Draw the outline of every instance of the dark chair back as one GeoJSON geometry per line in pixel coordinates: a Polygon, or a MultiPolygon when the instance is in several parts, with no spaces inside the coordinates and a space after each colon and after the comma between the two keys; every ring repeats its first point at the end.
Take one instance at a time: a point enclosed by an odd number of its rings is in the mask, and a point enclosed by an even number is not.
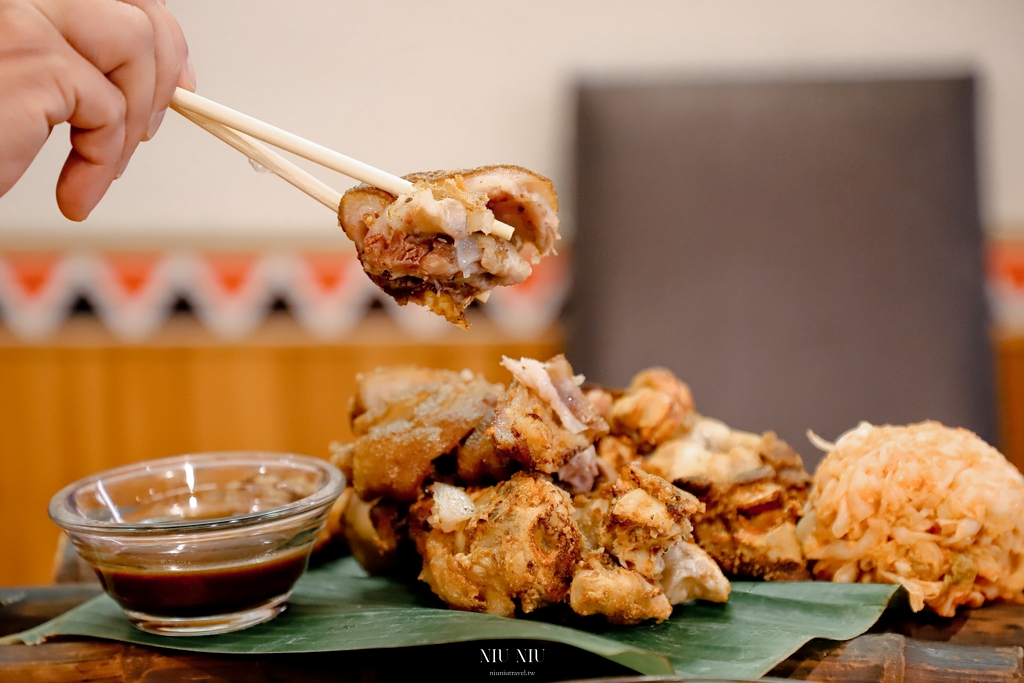
{"type": "Polygon", "coordinates": [[[578,100],[575,280],[568,310],[570,359],[591,380],[619,386],[646,365],[666,365],[692,386],[698,410],[749,431],[775,430],[813,464],[819,459],[803,435],[810,428],[830,441],[862,420],[894,424],[933,419],[971,429],[991,443],[995,436],[991,359],[983,285],[982,237],[979,222],[974,132],[974,88],[971,78],[827,82],[690,83],[581,87],[578,100]]]}

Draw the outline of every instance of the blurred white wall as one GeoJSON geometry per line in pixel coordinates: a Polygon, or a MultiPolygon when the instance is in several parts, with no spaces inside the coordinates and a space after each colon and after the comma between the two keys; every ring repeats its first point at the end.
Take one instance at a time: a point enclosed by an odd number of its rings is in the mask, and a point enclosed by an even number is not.
{"type": "MultiPolygon", "coordinates": [[[[517,163],[549,175],[565,190],[570,173],[572,85],[579,77],[682,76],[956,74],[972,71],[981,77],[981,161],[984,220],[990,228],[1024,232],[1024,4],[1018,0],[837,0],[727,0],[623,2],[619,0],[524,0],[500,3],[477,0],[375,0],[371,3],[331,0],[167,0],[189,39],[201,94],[395,173],[496,163],[517,163]]],[[[341,235],[330,212],[274,177],[255,173],[237,153],[170,112],[158,137],[138,150],[129,168],[85,225],[70,224],[57,211],[52,189],[68,147],[66,127],[57,128],[33,167],[0,202],[0,246],[49,238],[117,242],[183,237],[217,239],[228,243],[280,237],[341,244],[341,235]]],[[[319,174],[341,190],[353,183],[329,172],[319,174]]]]}

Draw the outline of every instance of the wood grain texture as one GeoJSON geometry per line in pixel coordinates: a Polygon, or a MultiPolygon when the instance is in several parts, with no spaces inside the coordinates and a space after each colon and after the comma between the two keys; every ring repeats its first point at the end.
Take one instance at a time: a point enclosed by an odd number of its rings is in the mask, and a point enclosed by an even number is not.
{"type": "Polygon", "coordinates": [[[187,452],[248,449],[286,451],[326,457],[330,440],[351,438],[346,416],[357,373],[385,364],[415,364],[480,371],[493,381],[508,382],[508,374],[498,365],[502,355],[546,358],[560,351],[563,342],[557,329],[531,339],[512,339],[480,317],[467,332],[452,328],[431,339],[414,338],[381,313],[370,316],[346,337],[328,344],[307,336],[288,315],[273,316],[244,343],[225,344],[204,331],[192,318],[174,319],[143,344],[124,344],[93,319],[75,319],[44,345],[23,344],[0,327],[0,543],[0,586],[40,584],[50,580],[58,532],[45,513],[50,497],[63,486],[83,476],[117,465],[187,452]]]}
{"type": "MultiPolygon", "coordinates": [[[[446,678],[457,680],[480,680],[488,674],[478,665],[479,643],[464,643],[403,649],[398,657],[394,651],[378,650],[290,655],[214,655],[166,650],[94,640],[68,640],[35,646],[0,645],[0,681],[51,681],[55,683],[86,680],[116,683],[135,681],[407,681],[427,671],[445,672],[446,678]]],[[[949,683],[960,682],[1009,683],[1024,680],[1023,651],[1019,646],[977,646],[921,641],[893,633],[867,634],[843,643],[821,640],[810,642],[768,674],[772,680],[784,679],[852,683],[949,683]]],[[[526,641],[502,641],[502,645],[525,646],[532,643],[546,649],[545,663],[530,680],[546,681],[626,675],[628,671],[602,658],[564,645],[526,641]]],[[[621,680],[679,681],[683,679],[629,677],[621,680]]],[[[1024,617],[1020,609],[1014,618],[1024,617]]]]}
{"type": "MultiPolygon", "coordinates": [[[[814,640],[770,672],[770,676],[787,679],[855,683],[952,683],[969,681],[973,683],[1009,683],[1024,679],[1024,650],[1019,646],[988,646],[922,641],[894,633],[876,633],[864,635],[844,643],[814,640]]],[[[1018,607],[1016,617],[1022,616],[1018,607]]]]}

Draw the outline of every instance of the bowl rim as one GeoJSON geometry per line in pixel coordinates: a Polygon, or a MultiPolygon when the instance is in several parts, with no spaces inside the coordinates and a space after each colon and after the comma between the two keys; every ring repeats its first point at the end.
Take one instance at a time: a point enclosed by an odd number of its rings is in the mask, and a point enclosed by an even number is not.
{"type": "Polygon", "coordinates": [[[212,530],[225,530],[252,526],[298,515],[319,507],[331,506],[346,487],[345,475],[327,460],[293,453],[255,450],[237,450],[189,453],[123,465],[84,477],[64,487],[51,498],[48,508],[49,517],[58,527],[68,532],[137,536],[178,534],[212,530]],[[90,520],[75,512],[71,502],[73,494],[81,488],[108,478],[196,461],[204,463],[230,463],[291,462],[324,472],[326,480],[318,490],[306,497],[271,509],[227,517],[199,520],[140,523],[111,522],[90,520]]]}

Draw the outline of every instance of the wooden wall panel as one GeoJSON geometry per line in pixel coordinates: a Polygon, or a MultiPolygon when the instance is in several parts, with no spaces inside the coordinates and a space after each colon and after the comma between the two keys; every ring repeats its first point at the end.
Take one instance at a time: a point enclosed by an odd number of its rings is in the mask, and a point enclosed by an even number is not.
{"type": "Polygon", "coordinates": [[[116,465],[186,452],[240,449],[263,449],[326,456],[329,441],[350,438],[346,412],[356,373],[384,364],[408,363],[480,371],[494,381],[508,382],[508,375],[498,364],[502,354],[546,358],[561,350],[562,340],[557,329],[529,340],[511,340],[481,318],[468,332],[453,329],[434,339],[416,341],[382,316],[373,316],[339,343],[324,344],[308,339],[286,315],[272,319],[244,344],[225,345],[210,337],[191,319],[174,321],[144,345],[124,345],[113,338],[94,320],[74,320],[46,345],[26,345],[0,330],[0,586],[35,584],[48,582],[58,533],[45,514],[49,498],[60,488],[78,478],[116,465]]]}
{"type": "Polygon", "coordinates": [[[1000,449],[1017,468],[1024,471],[1024,337],[1002,334],[996,337],[996,362],[998,401],[1000,428],[1000,449]]]}

